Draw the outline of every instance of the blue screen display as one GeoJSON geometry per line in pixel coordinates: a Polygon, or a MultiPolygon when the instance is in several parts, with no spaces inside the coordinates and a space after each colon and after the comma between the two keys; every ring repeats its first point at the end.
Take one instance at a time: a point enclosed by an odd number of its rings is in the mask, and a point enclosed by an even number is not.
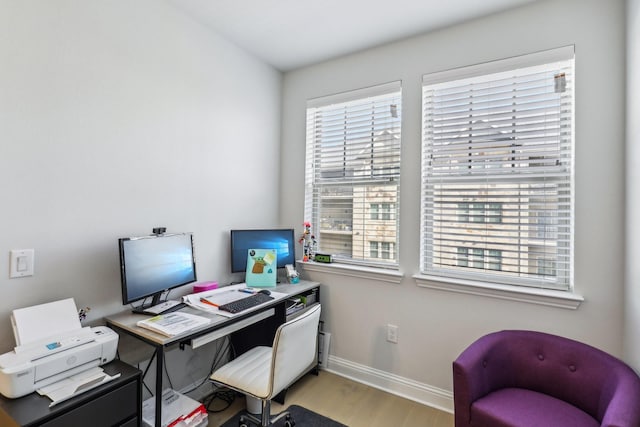
{"type": "Polygon", "coordinates": [[[119,239],[122,282],[123,303],[127,304],[140,299],[157,294],[170,289],[196,281],[196,271],[192,235],[188,233],[178,234],[119,239]]]}
{"type": "Polygon", "coordinates": [[[241,272],[245,272],[247,265],[247,254],[248,249],[276,249],[277,253],[277,268],[284,268],[286,264],[290,264],[295,265],[295,242],[293,229],[265,229],[261,230],[231,230],[231,269],[232,273],[241,272]]]}

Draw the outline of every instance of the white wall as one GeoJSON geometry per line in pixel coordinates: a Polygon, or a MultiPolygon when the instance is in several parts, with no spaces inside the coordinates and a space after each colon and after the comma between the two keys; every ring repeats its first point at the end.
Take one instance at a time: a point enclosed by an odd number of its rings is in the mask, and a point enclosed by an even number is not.
{"type": "Polygon", "coordinates": [[[638,119],[640,115],[640,81],[638,77],[640,73],[640,0],[627,0],[627,86],[626,97],[627,103],[626,120],[626,195],[626,254],[625,341],[625,348],[624,357],[640,373],[640,305],[640,248],[640,191],[640,123],[638,119]]]}
{"type": "Polygon", "coordinates": [[[587,342],[618,356],[622,356],[623,338],[624,134],[624,1],[576,0],[547,0],[438,31],[287,73],[284,78],[282,163],[287,166],[283,173],[283,222],[302,224],[305,123],[305,103],[307,99],[396,80],[403,80],[403,160],[401,205],[400,264],[404,278],[399,285],[322,273],[307,274],[323,283],[321,299],[327,303],[323,315],[326,327],[332,334],[330,355],[346,364],[352,363],[365,379],[369,370],[383,382],[401,382],[438,391],[452,391],[451,363],[468,344],[483,334],[500,329],[521,328],[547,331],[587,342]],[[419,288],[410,276],[418,272],[419,243],[421,76],[428,73],[572,44],[576,46],[576,198],[575,291],[586,299],[577,311],[419,288]],[[385,342],[387,322],[399,326],[399,344],[385,342]],[[284,192],[292,182],[300,182],[288,194],[284,192]]]}
{"type": "MultiPolygon", "coordinates": [[[[228,236],[230,228],[277,225],[282,74],[209,31],[165,2],[155,0],[57,1],[0,0],[0,198],[0,353],[14,346],[9,320],[9,310],[73,296],[79,308],[90,306],[88,323],[123,309],[121,299],[117,237],[150,234],[154,226],[164,226],[170,231],[194,231],[200,280],[229,281],[228,236]],[[9,280],[9,250],[35,248],[35,276],[9,280]]],[[[190,285],[171,295],[175,296],[190,291],[190,285]]]]}

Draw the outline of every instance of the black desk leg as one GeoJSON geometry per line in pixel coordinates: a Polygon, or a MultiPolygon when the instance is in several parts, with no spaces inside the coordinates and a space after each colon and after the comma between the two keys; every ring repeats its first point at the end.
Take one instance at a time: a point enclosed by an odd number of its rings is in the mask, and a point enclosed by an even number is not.
{"type": "Polygon", "coordinates": [[[155,381],[156,385],[155,408],[155,427],[161,427],[162,423],[162,389],[164,354],[163,347],[158,347],[156,350],[156,377],[155,381]]]}

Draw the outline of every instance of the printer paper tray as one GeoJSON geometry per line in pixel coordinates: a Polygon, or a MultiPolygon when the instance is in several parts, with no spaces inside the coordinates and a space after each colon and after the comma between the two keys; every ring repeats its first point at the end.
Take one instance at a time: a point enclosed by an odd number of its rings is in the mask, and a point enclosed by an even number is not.
{"type": "Polygon", "coordinates": [[[49,397],[52,401],[51,406],[55,405],[92,389],[100,385],[113,380],[119,377],[119,373],[112,376],[106,374],[101,367],[96,367],[63,379],[57,382],[41,388],[36,391],[41,395],[49,397]]]}

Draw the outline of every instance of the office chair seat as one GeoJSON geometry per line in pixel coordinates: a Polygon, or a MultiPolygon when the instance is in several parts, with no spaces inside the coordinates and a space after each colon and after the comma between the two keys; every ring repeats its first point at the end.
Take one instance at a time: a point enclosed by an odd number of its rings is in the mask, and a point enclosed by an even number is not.
{"type": "Polygon", "coordinates": [[[249,394],[259,399],[263,399],[269,397],[269,378],[271,369],[272,348],[265,346],[259,346],[245,353],[233,360],[233,363],[228,363],[216,371],[211,379],[218,383],[229,384],[233,383],[235,388],[242,389],[244,394],[249,394]]]}
{"type": "Polygon", "coordinates": [[[271,419],[270,408],[271,399],[291,384],[317,362],[317,336],[321,307],[319,303],[311,307],[301,315],[279,326],[276,332],[272,347],[260,346],[254,348],[232,360],[214,372],[209,378],[215,383],[261,400],[262,406],[261,420],[256,418],[249,414],[242,416],[240,422],[241,426],[246,425],[246,417],[261,427],[265,427],[286,416],[285,426],[292,426],[296,424],[287,412],[283,412],[271,419]]]}

